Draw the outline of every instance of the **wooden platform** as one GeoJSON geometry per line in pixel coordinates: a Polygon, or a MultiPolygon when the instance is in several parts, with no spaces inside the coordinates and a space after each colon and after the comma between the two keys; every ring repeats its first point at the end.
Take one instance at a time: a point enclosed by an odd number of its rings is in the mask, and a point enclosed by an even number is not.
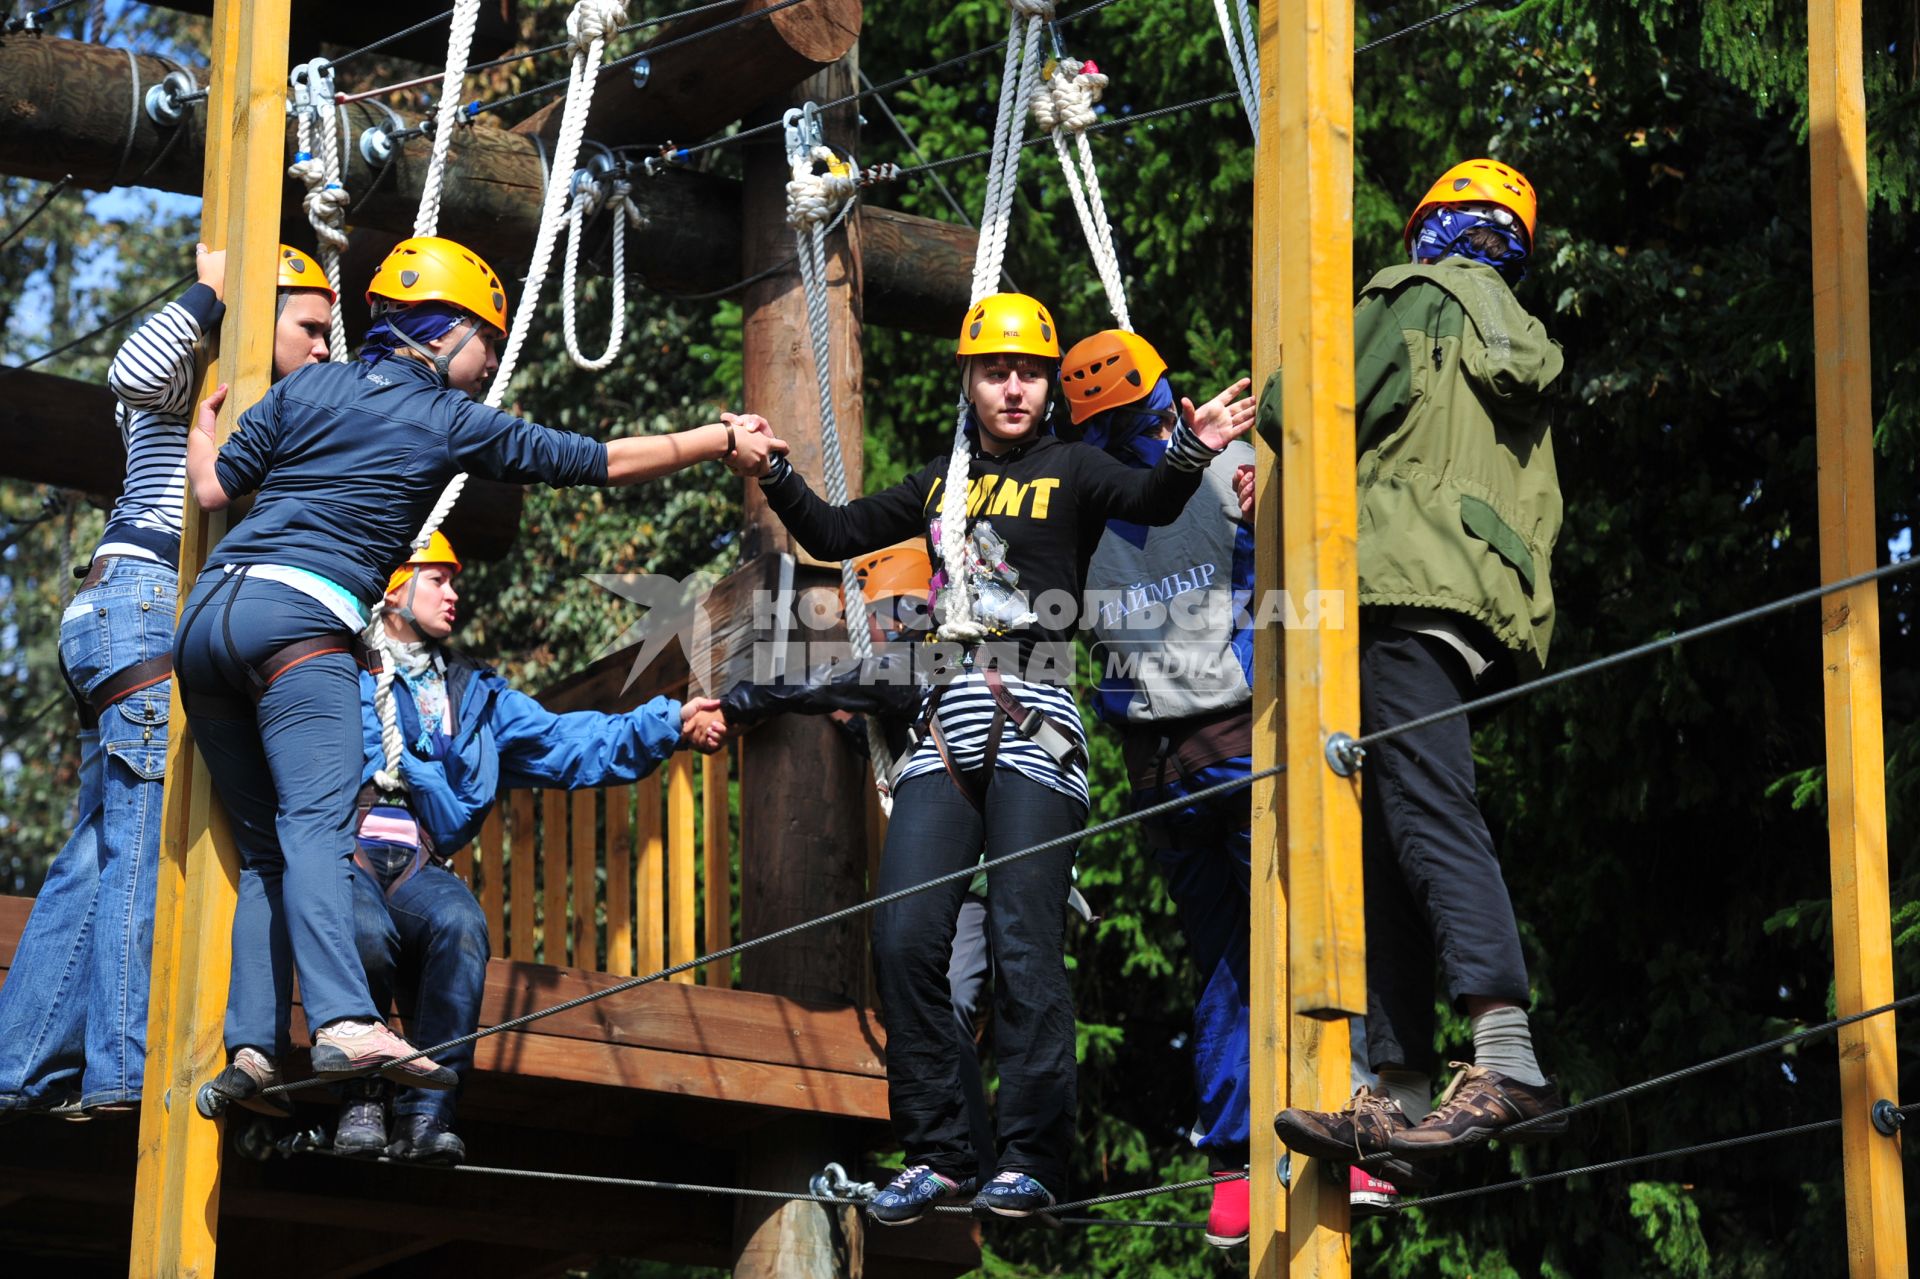
{"type": "MultiPolygon", "coordinates": [[[[473,1167],[453,1172],[356,1163],[313,1154],[255,1163],[228,1151],[221,1204],[220,1269],[227,1275],[327,1276],[380,1275],[539,1276],[609,1253],[702,1265],[726,1266],[736,1200],[729,1197],[550,1181],[483,1171],[554,1172],[725,1186],[737,1184],[736,1161],[766,1126],[799,1115],[830,1123],[852,1161],[865,1149],[887,1146],[883,1035],[869,1009],[815,1007],[751,992],[664,983],[641,988],[481,1041],[459,1112],[473,1167]]],[[[77,1124],[31,1116],[0,1126],[0,1273],[123,1276],[130,1225],[136,1122],[126,1117],[77,1124]]],[[[945,1220],[908,1230],[867,1232],[866,1276],[955,1276],[978,1264],[977,1242],[968,1222],[945,1220]]],[[[600,973],[491,960],[482,1024],[547,1007],[620,980],[600,973]]],[[[0,970],[8,966],[32,901],[0,896],[0,970]]],[[[331,1106],[314,1093],[301,1118],[318,1118],[331,1106]]]]}

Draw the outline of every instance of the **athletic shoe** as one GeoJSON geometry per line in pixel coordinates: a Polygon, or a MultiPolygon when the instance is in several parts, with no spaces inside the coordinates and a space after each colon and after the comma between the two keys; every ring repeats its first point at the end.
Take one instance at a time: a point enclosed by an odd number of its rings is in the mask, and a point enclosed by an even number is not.
{"type": "Polygon", "coordinates": [[[1228,1249],[1245,1245],[1250,1232],[1250,1181],[1244,1178],[1216,1183],[1212,1188],[1212,1200],[1204,1240],[1215,1248],[1228,1249]]]}
{"type": "Polygon", "coordinates": [[[375,1070],[397,1083],[430,1090],[452,1089],[458,1081],[454,1072],[418,1054],[418,1050],[380,1021],[342,1019],[329,1024],[316,1035],[311,1059],[315,1075],[327,1080],[364,1074],[375,1070]]]}
{"type": "Polygon", "coordinates": [[[460,1165],[466,1158],[465,1142],[438,1117],[424,1114],[411,1114],[398,1117],[395,1134],[386,1151],[390,1158],[409,1162],[449,1167],[460,1165]]]}
{"type": "Polygon", "coordinates": [[[1038,1180],[1016,1170],[1005,1170],[1000,1172],[980,1190],[971,1205],[976,1211],[983,1209],[1001,1216],[1023,1218],[1048,1209],[1056,1202],[1053,1196],[1038,1180]]]}
{"type": "Polygon", "coordinates": [[[276,1061],[251,1047],[242,1047],[236,1052],[232,1061],[223,1072],[206,1086],[206,1091],[258,1113],[274,1117],[288,1117],[294,1113],[284,1094],[261,1095],[264,1089],[276,1086],[282,1082],[276,1061]]]}
{"type": "Polygon", "coordinates": [[[1358,1089],[1348,1107],[1335,1113],[1292,1108],[1282,1111],[1273,1122],[1276,1132],[1289,1149],[1307,1156],[1345,1163],[1389,1151],[1392,1135],[1414,1127],[1392,1096],[1364,1085],[1358,1089]]]}
{"type": "Polygon", "coordinates": [[[1553,1117],[1511,1137],[1516,1142],[1542,1141],[1563,1134],[1569,1127],[1559,1093],[1551,1080],[1540,1086],[1531,1086],[1489,1069],[1455,1062],[1449,1064],[1459,1071],[1438,1100],[1437,1108],[1416,1125],[1394,1132],[1388,1140],[1394,1153],[1406,1159],[1430,1158],[1482,1144],[1516,1123],[1542,1116],[1553,1117]]]}
{"type": "Polygon", "coordinates": [[[906,1167],[868,1203],[868,1215],[879,1224],[892,1226],[908,1224],[918,1220],[937,1204],[958,1202],[968,1197],[974,1189],[974,1178],[956,1181],[933,1171],[928,1165],[918,1164],[906,1167]]]}
{"type": "Polygon", "coordinates": [[[1400,1197],[1400,1190],[1392,1183],[1373,1175],[1365,1168],[1358,1166],[1348,1168],[1350,1215],[1353,1219],[1384,1214],[1393,1210],[1400,1197]]]}
{"type": "Polygon", "coordinates": [[[334,1153],[357,1158],[377,1158],[386,1152],[388,1141],[386,1102],[392,1088],[386,1081],[378,1079],[354,1079],[347,1087],[348,1098],[342,1104],[332,1146],[334,1153]]]}

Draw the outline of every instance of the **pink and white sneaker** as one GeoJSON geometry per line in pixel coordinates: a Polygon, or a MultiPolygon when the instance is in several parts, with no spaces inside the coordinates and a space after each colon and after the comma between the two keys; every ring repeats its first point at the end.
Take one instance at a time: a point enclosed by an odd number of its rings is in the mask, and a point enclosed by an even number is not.
{"type": "Polygon", "coordinates": [[[1381,1215],[1393,1211],[1402,1198],[1399,1189],[1392,1183],[1373,1176],[1365,1167],[1349,1166],[1350,1215],[1352,1219],[1381,1215]]]}
{"type": "Polygon", "coordinates": [[[1250,1231],[1250,1182],[1243,1178],[1216,1183],[1212,1188],[1212,1201],[1204,1241],[1217,1248],[1228,1249],[1246,1245],[1250,1231]]]}
{"type": "Polygon", "coordinates": [[[459,1080],[454,1072],[419,1054],[417,1049],[382,1022],[344,1019],[326,1025],[315,1037],[312,1053],[313,1073],[324,1080],[359,1075],[375,1070],[392,1081],[420,1089],[439,1090],[452,1089],[459,1080]]]}

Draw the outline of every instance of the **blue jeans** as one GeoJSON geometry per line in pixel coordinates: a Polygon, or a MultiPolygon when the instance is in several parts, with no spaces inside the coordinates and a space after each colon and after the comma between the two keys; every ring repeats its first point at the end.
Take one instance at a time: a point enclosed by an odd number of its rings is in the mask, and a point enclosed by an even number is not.
{"type": "Polygon", "coordinates": [[[271,1011],[287,997],[297,970],[310,1030],[344,1018],[372,1019],[377,1016],[355,944],[354,806],[363,767],[359,672],[345,652],[310,658],[287,669],[266,691],[256,707],[249,705],[249,671],[289,644],[344,629],[337,618],[316,600],[275,581],[243,580],[210,568],[197,581],[186,604],[175,649],[175,669],[184,686],[190,724],[227,813],[242,860],[226,1038],[227,1047],[278,1048],[271,1011]],[[209,708],[202,697],[225,698],[227,708],[209,708]]]}
{"type": "MultiPolygon", "coordinates": [[[[40,890],[0,997],[0,1110],[57,1102],[77,1090],[83,1107],[138,1100],[143,1083],[156,878],[171,681],[163,681],[122,700],[103,712],[97,732],[81,734],[80,792],[72,835],[56,858],[40,890]]],[[[167,651],[172,643],[178,572],[159,562],[123,557],[110,562],[98,583],[76,596],[61,623],[61,659],[73,683],[86,694],[119,671],[167,651]]]]}
{"type": "MultiPolygon", "coordinates": [[[[1178,909],[1190,956],[1204,986],[1194,1011],[1193,1068],[1199,1108],[1192,1141],[1223,1168],[1244,1163],[1249,1139],[1249,1000],[1251,995],[1249,958],[1251,807],[1249,792],[1240,790],[1187,806],[1146,822],[1169,893],[1178,909]]],[[[1189,778],[1171,778],[1167,785],[1135,794],[1135,807],[1144,807],[1248,775],[1251,760],[1241,757],[1195,771],[1189,778]]]]}
{"type": "MultiPolygon", "coordinates": [[[[377,880],[362,874],[356,879],[355,912],[357,942],[376,1006],[383,1011],[397,1002],[410,1042],[423,1049],[473,1033],[478,1027],[490,948],[486,917],[465,882],[447,870],[427,864],[387,896],[377,880]]],[[[393,1107],[395,1115],[424,1114],[450,1123],[458,1090],[433,1091],[402,1087],[396,1093],[393,1107]]],[[[434,1060],[454,1071],[464,1083],[473,1063],[474,1045],[468,1044],[434,1056],[434,1060]]]]}

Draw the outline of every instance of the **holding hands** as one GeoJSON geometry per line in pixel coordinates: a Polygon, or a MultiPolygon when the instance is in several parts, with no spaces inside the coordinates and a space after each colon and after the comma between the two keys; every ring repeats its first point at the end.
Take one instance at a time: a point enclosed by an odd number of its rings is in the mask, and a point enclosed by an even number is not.
{"type": "Polygon", "coordinates": [[[788,444],[773,435],[771,425],[761,415],[722,413],[720,425],[728,430],[731,449],[721,458],[731,473],[744,478],[757,478],[766,474],[771,467],[774,457],[787,453],[788,444]]]}
{"type": "Polygon", "coordinates": [[[689,698],[682,704],[683,743],[704,754],[713,754],[728,742],[728,728],[720,701],[714,698],[689,698]]]}
{"type": "Polygon", "coordinates": [[[1256,420],[1256,400],[1244,394],[1251,387],[1251,380],[1242,378],[1196,409],[1191,400],[1183,397],[1181,401],[1181,414],[1185,423],[1209,448],[1218,451],[1250,430],[1256,420]]]}

